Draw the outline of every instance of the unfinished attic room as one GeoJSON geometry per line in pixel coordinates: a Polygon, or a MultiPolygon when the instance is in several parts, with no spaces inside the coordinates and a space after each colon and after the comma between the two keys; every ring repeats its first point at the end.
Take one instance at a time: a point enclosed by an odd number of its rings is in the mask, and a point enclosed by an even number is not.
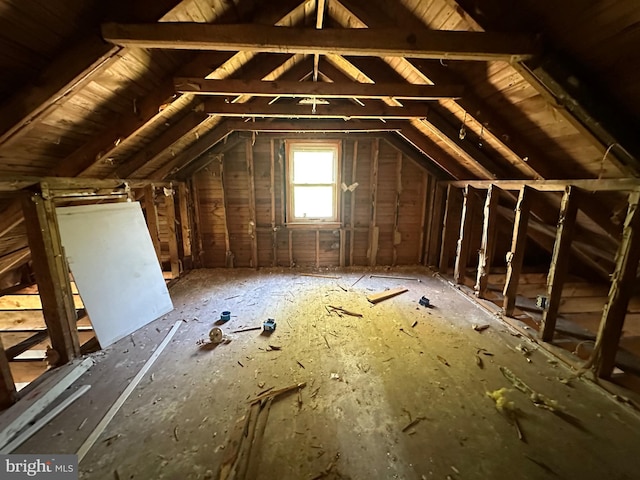
{"type": "Polygon", "coordinates": [[[0,0],[0,479],[338,480],[639,479],[640,403],[640,11],[636,1],[463,0],[0,0]]]}

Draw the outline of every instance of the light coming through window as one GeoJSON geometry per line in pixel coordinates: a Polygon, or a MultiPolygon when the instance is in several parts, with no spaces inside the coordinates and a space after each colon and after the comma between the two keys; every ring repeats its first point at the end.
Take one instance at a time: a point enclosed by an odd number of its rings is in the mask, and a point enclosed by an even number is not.
{"type": "Polygon", "coordinates": [[[289,177],[289,222],[333,222],[338,221],[338,190],[339,154],[340,142],[305,142],[289,141],[287,145],[288,173],[289,177]]]}

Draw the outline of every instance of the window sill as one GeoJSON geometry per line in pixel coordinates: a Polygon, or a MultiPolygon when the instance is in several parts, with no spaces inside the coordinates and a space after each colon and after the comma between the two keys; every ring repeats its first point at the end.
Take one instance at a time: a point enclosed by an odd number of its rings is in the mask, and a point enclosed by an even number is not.
{"type": "Polygon", "coordinates": [[[291,229],[297,229],[318,230],[322,229],[333,230],[342,228],[341,222],[287,222],[285,224],[286,228],[291,229]]]}

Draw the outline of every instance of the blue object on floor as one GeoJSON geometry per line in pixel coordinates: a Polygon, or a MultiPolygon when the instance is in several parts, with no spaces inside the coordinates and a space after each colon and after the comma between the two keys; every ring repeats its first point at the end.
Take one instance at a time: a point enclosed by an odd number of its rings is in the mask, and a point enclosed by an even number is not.
{"type": "Polygon", "coordinates": [[[423,306],[428,307],[430,306],[430,303],[428,298],[424,296],[421,296],[423,297],[419,300],[419,304],[423,306]]]}
{"type": "Polygon", "coordinates": [[[276,323],[274,319],[269,319],[263,323],[263,330],[266,332],[271,332],[275,331],[276,327],[276,323]]]}
{"type": "Polygon", "coordinates": [[[220,320],[225,322],[230,320],[231,316],[231,312],[229,311],[224,311],[221,313],[220,320]]]}

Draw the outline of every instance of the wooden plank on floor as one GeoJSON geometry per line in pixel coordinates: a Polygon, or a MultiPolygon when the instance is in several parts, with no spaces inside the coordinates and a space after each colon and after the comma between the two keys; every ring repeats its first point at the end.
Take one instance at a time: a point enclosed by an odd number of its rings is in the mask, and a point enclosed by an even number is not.
{"type": "Polygon", "coordinates": [[[0,447],[5,445],[23,428],[31,422],[41,413],[65,390],[86,372],[94,363],[94,359],[88,358],[82,361],[78,360],[74,363],[63,366],[53,371],[30,389],[21,401],[0,415],[0,447]]]}
{"type": "Polygon", "coordinates": [[[539,334],[543,341],[551,341],[553,337],[565,280],[568,273],[571,245],[573,240],[578,208],[577,190],[573,187],[567,187],[562,197],[556,235],[547,282],[547,301],[543,314],[539,334]]]}
{"type": "Polygon", "coordinates": [[[397,287],[397,288],[386,290],[378,293],[367,295],[367,299],[371,304],[376,304],[385,300],[393,297],[399,295],[408,291],[408,289],[404,287],[397,287]]]}

